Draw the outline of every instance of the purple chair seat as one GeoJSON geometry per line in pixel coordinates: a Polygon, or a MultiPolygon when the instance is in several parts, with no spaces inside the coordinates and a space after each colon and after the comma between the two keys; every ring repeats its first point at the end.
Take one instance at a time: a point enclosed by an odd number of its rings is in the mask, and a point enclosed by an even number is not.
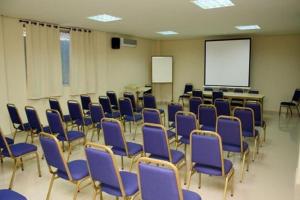
{"type": "MultiPolygon", "coordinates": [[[[138,190],[138,184],[137,175],[133,173],[124,171],[120,171],[120,175],[123,183],[126,196],[131,196],[137,192],[138,190]]],[[[101,184],[101,187],[102,191],[115,196],[122,196],[121,191],[117,188],[105,184],[101,184]]]]}
{"type": "Polygon", "coordinates": [[[126,115],[124,118],[125,121],[138,121],[142,120],[142,115],[140,114],[134,114],[134,116],[130,116],[126,115]]]}
{"type": "MultiPolygon", "coordinates": [[[[37,147],[36,146],[32,144],[22,143],[17,143],[19,144],[14,144],[10,146],[10,149],[14,157],[18,157],[25,154],[32,152],[37,151],[37,147]]],[[[6,157],[10,157],[9,153],[8,153],[7,149],[4,149],[2,152],[2,154],[6,157]]]]}
{"type": "Polygon", "coordinates": [[[292,102],[281,102],[280,105],[285,106],[296,106],[296,103],[292,102]]]}
{"type": "MultiPolygon", "coordinates": [[[[229,144],[223,143],[223,150],[226,151],[230,152],[234,152],[238,153],[241,152],[241,146],[239,145],[229,144]]],[[[248,148],[248,143],[244,142],[243,143],[243,152],[245,152],[248,148]]]]}
{"type": "Polygon", "coordinates": [[[264,127],[266,125],[265,121],[255,121],[255,126],[264,127]]]}
{"type": "MultiPolygon", "coordinates": [[[[85,136],[83,132],[79,131],[68,131],[67,133],[68,139],[69,141],[73,141],[77,139],[82,138],[85,136]]],[[[66,136],[61,134],[57,136],[57,139],[61,141],[66,141],[68,140],[64,137],[66,136]]]]}
{"type": "Polygon", "coordinates": [[[256,137],[259,133],[258,130],[255,130],[255,135],[253,136],[253,133],[249,131],[243,131],[243,133],[242,133],[244,137],[256,137]]]}
{"type": "Polygon", "coordinates": [[[179,140],[181,143],[186,144],[190,144],[190,138],[185,137],[181,137],[179,140]]]}
{"type": "MultiPolygon", "coordinates": [[[[136,155],[136,154],[141,152],[143,149],[142,145],[136,143],[128,142],[127,143],[128,152],[129,156],[136,155]]],[[[125,149],[120,148],[116,147],[112,147],[112,151],[115,152],[113,153],[121,156],[127,156],[125,150],[125,149]]]]}
{"type": "MultiPolygon", "coordinates": [[[[85,160],[77,160],[69,162],[68,161],[68,166],[73,180],[80,180],[88,176],[89,176],[89,174],[87,164],[85,160]]],[[[58,176],[64,179],[69,180],[68,176],[66,172],[61,170],[58,170],[57,173],[58,176]]]]}
{"type": "MultiPolygon", "coordinates": [[[[82,119],[84,120],[84,125],[87,126],[91,125],[92,123],[92,122],[91,118],[85,117],[87,118],[82,119]]],[[[80,126],[83,125],[81,120],[76,120],[75,123],[76,124],[80,126]]]]}
{"type": "MultiPolygon", "coordinates": [[[[6,141],[9,145],[14,144],[14,140],[10,138],[6,137],[5,136],[6,141]]],[[[1,146],[0,145],[0,147],[1,147],[1,146]]]]}
{"type": "Polygon", "coordinates": [[[21,124],[17,129],[21,130],[22,131],[29,131],[31,128],[29,123],[24,123],[22,128],[21,124]],[[24,126],[24,130],[23,128],[24,126]]]}
{"type": "Polygon", "coordinates": [[[201,200],[201,198],[197,193],[187,190],[183,189],[182,191],[183,195],[183,200],[201,200]]]}
{"type": "MultiPolygon", "coordinates": [[[[185,156],[184,155],[182,152],[175,150],[169,150],[171,151],[172,159],[172,163],[175,164],[176,164],[183,159],[184,159],[185,156]]],[[[155,155],[151,155],[148,157],[161,160],[169,161],[169,158],[164,157],[155,155]]]]}
{"type": "Polygon", "coordinates": [[[201,130],[210,131],[215,131],[215,127],[207,126],[203,125],[201,128],[201,130]]]}
{"type": "Polygon", "coordinates": [[[160,113],[160,114],[164,113],[164,110],[162,109],[158,109],[160,113]]]}
{"type": "MultiPolygon", "coordinates": [[[[194,168],[198,173],[202,173],[217,176],[222,176],[222,169],[218,167],[210,166],[206,165],[202,165],[197,163],[194,167],[194,168]]],[[[233,166],[232,162],[230,160],[224,159],[224,170],[225,174],[228,174],[229,170],[230,171],[233,166]]]]}
{"type": "Polygon", "coordinates": [[[175,137],[176,135],[177,134],[173,131],[169,130],[167,130],[168,139],[171,139],[175,137]]]}
{"type": "Polygon", "coordinates": [[[50,127],[49,126],[45,126],[44,128],[43,126],[43,132],[50,133],[51,133],[50,127]]]}
{"type": "Polygon", "coordinates": [[[114,111],[111,113],[105,113],[105,117],[112,118],[119,118],[120,116],[120,112],[118,111],[114,111]]]}
{"type": "Polygon", "coordinates": [[[22,195],[18,193],[8,189],[3,189],[1,190],[0,191],[0,200],[27,200],[25,199],[27,198],[22,195]]]}
{"type": "Polygon", "coordinates": [[[64,122],[71,122],[72,120],[70,115],[65,115],[63,116],[64,122]]]}

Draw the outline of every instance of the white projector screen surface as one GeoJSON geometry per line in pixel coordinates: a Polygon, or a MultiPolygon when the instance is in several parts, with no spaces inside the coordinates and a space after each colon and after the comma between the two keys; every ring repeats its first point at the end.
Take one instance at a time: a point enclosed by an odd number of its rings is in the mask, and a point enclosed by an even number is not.
{"type": "Polygon", "coordinates": [[[250,57],[251,43],[251,39],[235,39],[231,40],[227,40],[207,41],[205,43],[205,85],[210,86],[230,86],[249,87],[250,80],[250,57]]]}
{"type": "Polygon", "coordinates": [[[152,83],[172,83],[173,81],[172,71],[173,69],[173,58],[171,57],[152,57],[152,83]]]}

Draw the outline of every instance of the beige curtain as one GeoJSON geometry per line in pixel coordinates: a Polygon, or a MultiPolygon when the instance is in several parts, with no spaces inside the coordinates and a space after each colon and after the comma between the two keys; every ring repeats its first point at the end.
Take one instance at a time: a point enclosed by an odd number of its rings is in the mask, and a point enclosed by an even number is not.
{"type": "Polygon", "coordinates": [[[96,93],[96,78],[95,61],[94,63],[95,57],[93,47],[93,38],[91,32],[86,32],[82,30],[71,30],[70,33],[71,38],[70,53],[70,87],[72,95],[76,95],[86,93],[96,93]]]}
{"type": "Polygon", "coordinates": [[[26,50],[27,72],[27,93],[29,99],[36,99],[48,97],[53,96],[58,96],[62,95],[62,72],[61,65],[60,42],[60,34],[59,29],[60,28],[41,24],[35,24],[29,23],[25,24],[26,32],[26,50]]]}

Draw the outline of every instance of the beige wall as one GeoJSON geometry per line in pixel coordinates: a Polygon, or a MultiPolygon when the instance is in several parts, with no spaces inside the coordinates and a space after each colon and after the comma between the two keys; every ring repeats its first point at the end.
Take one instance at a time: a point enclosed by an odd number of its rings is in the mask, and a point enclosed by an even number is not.
{"type": "MultiPolygon", "coordinates": [[[[260,92],[266,96],[265,101],[265,110],[274,111],[278,111],[279,102],[283,100],[289,100],[295,88],[300,87],[300,35],[287,35],[283,36],[252,36],[252,53],[251,76],[251,87],[258,89],[260,92]]],[[[183,92],[184,84],[189,82],[193,83],[196,88],[202,88],[204,81],[203,79],[204,75],[204,39],[179,40],[161,41],[161,45],[160,50],[162,55],[167,55],[174,56],[174,90],[175,100],[183,92]]],[[[169,94],[165,90],[161,94],[161,100],[166,99],[169,94]]]]}

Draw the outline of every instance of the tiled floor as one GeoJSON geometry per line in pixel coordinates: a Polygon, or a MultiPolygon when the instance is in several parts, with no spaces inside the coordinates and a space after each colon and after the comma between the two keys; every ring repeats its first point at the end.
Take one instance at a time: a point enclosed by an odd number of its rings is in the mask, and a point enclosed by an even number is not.
{"type": "MultiPolygon", "coordinates": [[[[234,188],[235,186],[235,192],[233,197],[227,196],[227,200],[264,200],[268,199],[277,200],[299,200],[300,198],[296,185],[296,171],[298,163],[299,149],[300,119],[296,117],[288,118],[283,115],[279,119],[278,114],[266,114],[265,116],[267,123],[267,141],[260,150],[260,153],[254,163],[250,162],[250,171],[245,173],[245,178],[243,183],[239,183],[239,173],[240,159],[238,155],[229,157],[233,162],[236,170],[234,188]]],[[[13,189],[21,193],[31,200],[38,200],[45,199],[50,181],[50,175],[45,160],[41,160],[42,174],[40,179],[37,174],[36,162],[32,158],[25,161],[25,171],[19,170],[16,175],[13,189]]],[[[219,177],[202,176],[202,187],[199,191],[197,187],[197,176],[194,174],[191,184],[191,190],[199,193],[204,200],[221,200],[223,195],[224,179],[219,177]]],[[[51,199],[60,200],[72,199],[75,188],[74,185],[59,179],[54,182],[51,199]]],[[[13,164],[9,159],[5,159],[3,164],[0,165],[0,188],[7,188],[9,183],[13,164]]],[[[84,189],[79,193],[78,199],[92,199],[93,190],[91,186],[84,189]]],[[[84,158],[83,146],[79,146],[74,149],[71,159],[84,158]]],[[[184,188],[183,179],[186,167],[180,170],[181,182],[184,188]]],[[[24,134],[20,133],[17,137],[17,142],[24,141],[24,134]]],[[[138,135],[136,142],[141,142],[141,132],[138,128],[138,135]]],[[[125,158],[125,169],[129,169],[129,162],[125,158]]],[[[126,134],[127,140],[131,140],[132,136],[127,132],[126,134]]],[[[114,199],[114,197],[104,195],[104,199],[114,199]]],[[[42,155],[40,146],[37,139],[35,142],[39,147],[40,155],[42,155]]],[[[103,145],[103,136],[99,142],[103,145]]],[[[118,162],[121,159],[117,158],[118,162]]]]}

